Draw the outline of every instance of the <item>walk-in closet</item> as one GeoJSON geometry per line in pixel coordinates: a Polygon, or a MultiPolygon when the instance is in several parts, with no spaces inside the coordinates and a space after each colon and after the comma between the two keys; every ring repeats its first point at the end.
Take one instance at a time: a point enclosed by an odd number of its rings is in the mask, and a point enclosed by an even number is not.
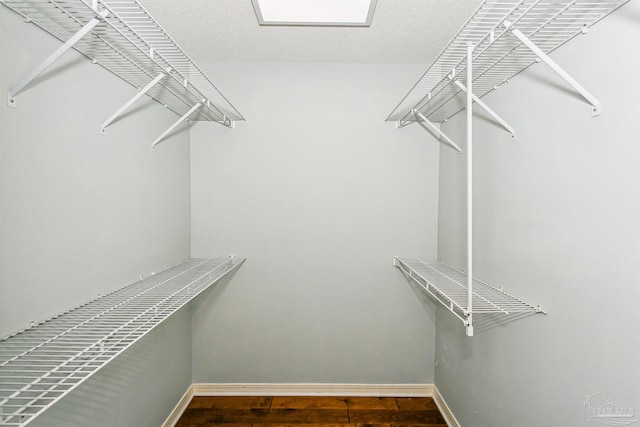
{"type": "Polygon", "coordinates": [[[0,107],[0,426],[61,427],[288,426],[343,425],[486,427],[562,427],[640,424],[640,337],[634,325],[640,295],[640,87],[640,2],[633,0],[2,0],[0,6],[0,83],[7,96],[0,107]]]}

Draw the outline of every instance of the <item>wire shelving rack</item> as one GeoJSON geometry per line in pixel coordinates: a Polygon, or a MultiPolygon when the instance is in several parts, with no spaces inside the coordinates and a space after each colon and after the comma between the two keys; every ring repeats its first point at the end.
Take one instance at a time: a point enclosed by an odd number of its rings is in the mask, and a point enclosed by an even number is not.
{"type": "MultiPolygon", "coordinates": [[[[473,79],[474,95],[479,98],[501,86],[514,76],[540,59],[540,53],[548,54],[579,34],[586,33],[591,26],[630,0],[485,0],[409,91],[388,117],[386,121],[397,121],[400,127],[419,120],[414,113],[419,112],[432,122],[443,122],[465,107],[465,92],[455,82],[459,76],[466,73],[467,45],[473,45],[473,79]],[[532,50],[531,46],[515,34],[522,35],[542,52],[532,50]]],[[[599,113],[599,105],[593,105],[595,115],[599,113]]]]}
{"type": "Polygon", "coordinates": [[[246,259],[232,257],[223,259],[190,259],[176,266],[60,314],[0,340],[0,426],[25,426],[48,408],[69,393],[166,319],[223,277],[240,266],[246,259]]]}
{"type": "MultiPolygon", "coordinates": [[[[426,263],[417,259],[400,258],[396,256],[393,263],[411,279],[420,286],[454,314],[467,326],[468,315],[467,304],[468,291],[466,274],[441,262],[426,263]]],[[[501,288],[493,286],[473,277],[473,314],[508,314],[528,312],[537,313],[544,313],[541,307],[530,304],[508,293],[501,288]]]]}
{"type": "Polygon", "coordinates": [[[72,47],[139,90],[139,94],[119,110],[102,125],[103,130],[144,93],[181,116],[181,120],[212,121],[232,128],[235,121],[244,121],[243,117],[204,73],[152,17],[137,0],[1,0],[4,5],[65,43],[30,74],[8,92],[8,106],[15,107],[17,94],[65,52],[72,47]]]}
{"type": "Polygon", "coordinates": [[[482,108],[515,138],[515,129],[480,99],[537,61],[545,63],[592,106],[592,116],[598,116],[601,110],[600,102],[547,54],[581,33],[587,33],[590,27],[630,0],[485,0],[391,113],[386,121],[396,121],[399,128],[417,122],[463,155],[463,148],[448,137],[434,122],[443,122],[461,110],[466,109],[466,144],[464,148],[466,167],[466,275],[442,264],[426,264],[417,260],[394,258],[394,265],[403,271],[464,322],[467,336],[473,336],[473,313],[507,313],[527,311],[545,313],[542,309],[524,302],[499,289],[473,278],[473,103],[482,108]]]}

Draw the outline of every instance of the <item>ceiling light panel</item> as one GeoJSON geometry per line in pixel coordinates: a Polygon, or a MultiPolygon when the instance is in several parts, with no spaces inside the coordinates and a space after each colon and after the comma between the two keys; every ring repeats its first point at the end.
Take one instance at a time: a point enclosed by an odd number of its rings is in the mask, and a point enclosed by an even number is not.
{"type": "Polygon", "coordinates": [[[376,0],[252,0],[255,11],[260,25],[273,25],[318,26],[370,26],[376,3],[376,0]]]}

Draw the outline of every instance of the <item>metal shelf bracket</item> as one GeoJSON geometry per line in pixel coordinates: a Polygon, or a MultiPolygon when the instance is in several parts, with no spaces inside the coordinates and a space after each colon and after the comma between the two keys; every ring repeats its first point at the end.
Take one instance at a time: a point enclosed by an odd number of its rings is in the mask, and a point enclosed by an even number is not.
{"type": "Polygon", "coordinates": [[[592,116],[594,117],[600,115],[601,111],[601,106],[600,101],[596,98],[572,77],[561,67],[546,54],[534,43],[528,38],[509,21],[505,21],[504,26],[518,39],[528,48],[537,55],[540,60],[546,64],[556,73],[568,83],[569,85],[592,105],[592,116]]]}
{"type": "Polygon", "coordinates": [[[157,76],[148,84],[135,95],[111,116],[101,125],[101,130],[102,134],[105,134],[106,128],[137,101],[141,97],[145,94],[154,86],[167,75],[165,73],[161,73],[157,76]]]}
{"type": "Polygon", "coordinates": [[[17,106],[15,98],[23,89],[37,77],[48,68],[66,52],[70,49],[83,37],[87,34],[109,14],[108,10],[105,9],[97,13],[97,16],[92,19],[55,51],[18,83],[8,92],[7,101],[9,107],[16,108],[17,106]]]}
{"type": "Polygon", "coordinates": [[[461,154],[462,152],[461,148],[455,143],[433,123],[426,118],[423,114],[416,110],[412,110],[412,114],[422,120],[417,122],[426,129],[431,131],[435,133],[445,141],[452,147],[461,154]]]}
{"type": "Polygon", "coordinates": [[[156,148],[154,147],[159,143],[172,131],[176,128],[179,124],[188,119],[188,117],[202,105],[202,102],[196,104],[173,124],[164,132],[157,138],[153,142],[151,146],[152,150],[156,148]]]}
{"type": "MultiPolygon", "coordinates": [[[[476,95],[472,93],[471,95],[474,101],[481,107],[495,120],[506,130],[511,134],[512,140],[515,141],[516,137],[515,129],[512,127],[476,95]]],[[[467,90],[466,86],[458,80],[453,80],[453,83],[459,88],[466,94],[467,90]]]]}

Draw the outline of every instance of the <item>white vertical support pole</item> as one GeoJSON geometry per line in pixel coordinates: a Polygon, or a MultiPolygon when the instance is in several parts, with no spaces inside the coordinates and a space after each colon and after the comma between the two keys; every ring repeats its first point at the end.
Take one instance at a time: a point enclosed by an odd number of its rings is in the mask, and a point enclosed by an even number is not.
{"type": "Polygon", "coordinates": [[[467,131],[467,145],[466,149],[467,159],[467,249],[467,286],[468,290],[466,336],[473,336],[473,232],[473,140],[473,128],[472,130],[473,108],[473,75],[472,71],[473,53],[473,47],[470,43],[467,47],[467,91],[466,95],[467,131]]]}
{"type": "Polygon", "coordinates": [[[163,78],[167,75],[165,73],[161,73],[157,76],[148,84],[135,95],[119,109],[111,116],[101,125],[101,130],[104,135],[106,128],[124,112],[134,103],[154,86],[163,78]]]}
{"type": "Polygon", "coordinates": [[[65,43],[55,51],[30,73],[11,89],[9,90],[7,98],[8,106],[16,109],[15,97],[31,82],[78,42],[83,37],[89,32],[108,15],[108,11],[106,9],[98,13],[98,17],[93,18],[86,24],[65,43]]]}
{"type": "Polygon", "coordinates": [[[160,142],[174,129],[181,123],[187,119],[193,112],[199,108],[203,104],[200,102],[195,104],[191,109],[182,116],[164,132],[157,138],[153,142],[151,148],[154,149],[156,145],[160,142]]]}
{"type": "Polygon", "coordinates": [[[533,52],[555,72],[562,78],[576,91],[592,105],[592,116],[598,116],[601,112],[601,105],[598,99],[596,98],[574,79],[562,68],[529,39],[520,31],[516,28],[512,27],[510,22],[505,22],[505,26],[509,29],[511,33],[533,52]]]}

